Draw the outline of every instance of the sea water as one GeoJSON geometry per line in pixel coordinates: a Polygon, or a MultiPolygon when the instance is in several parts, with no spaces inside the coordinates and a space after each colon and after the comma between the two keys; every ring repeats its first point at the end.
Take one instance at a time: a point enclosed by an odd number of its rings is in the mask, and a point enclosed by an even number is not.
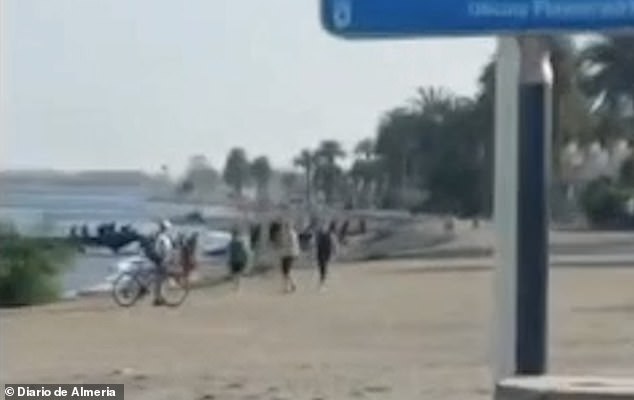
{"type": "MultiPolygon", "coordinates": [[[[148,201],[149,193],[137,186],[107,186],[87,185],[77,186],[46,184],[13,184],[3,184],[0,194],[0,221],[10,223],[25,235],[66,236],[72,226],[87,225],[93,235],[98,224],[115,222],[118,226],[130,224],[139,231],[148,233],[156,228],[155,221],[159,219],[180,216],[193,211],[202,212],[205,216],[219,217],[231,215],[236,212],[231,208],[219,206],[204,206],[148,201]]],[[[107,287],[107,277],[115,272],[117,264],[124,259],[140,252],[138,245],[134,244],[122,250],[122,255],[114,255],[107,249],[90,249],[85,253],[77,253],[72,263],[62,277],[63,289],[67,295],[86,290],[94,290],[107,287]]],[[[220,247],[228,241],[228,235],[224,232],[204,229],[198,226],[177,226],[175,232],[199,231],[201,248],[206,250],[220,247]]]]}

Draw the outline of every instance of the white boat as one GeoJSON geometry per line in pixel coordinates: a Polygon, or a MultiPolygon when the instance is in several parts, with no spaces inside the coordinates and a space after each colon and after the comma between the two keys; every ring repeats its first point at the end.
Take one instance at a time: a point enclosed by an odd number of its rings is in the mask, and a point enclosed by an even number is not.
{"type": "Polygon", "coordinates": [[[155,268],[154,264],[148,259],[142,255],[135,255],[118,260],[115,264],[110,267],[110,274],[106,277],[106,281],[111,283],[119,276],[124,273],[129,273],[146,270],[151,270],[155,268]]]}

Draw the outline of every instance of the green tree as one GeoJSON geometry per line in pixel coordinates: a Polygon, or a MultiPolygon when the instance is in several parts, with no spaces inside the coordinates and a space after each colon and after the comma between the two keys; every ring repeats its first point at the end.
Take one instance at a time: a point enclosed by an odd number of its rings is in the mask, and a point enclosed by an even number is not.
{"type": "Polygon", "coordinates": [[[629,195],[610,179],[605,177],[601,177],[589,183],[582,192],[580,198],[580,202],[587,218],[594,227],[603,228],[613,228],[617,227],[625,221],[626,212],[625,208],[629,195]]]}
{"type": "Polygon", "coordinates": [[[250,176],[250,171],[248,159],[244,149],[239,148],[235,148],[230,151],[226,161],[223,176],[224,180],[234,191],[236,195],[241,196],[244,188],[248,183],[250,176]]]}
{"type": "Polygon", "coordinates": [[[250,166],[250,171],[251,177],[255,180],[257,191],[258,199],[261,201],[265,201],[268,197],[268,190],[273,171],[270,165],[268,158],[265,156],[260,156],[253,160],[250,166]]]}
{"type": "Polygon", "coordinates": [[[623,115],[625,103],[634,101],[634,36],[627,35],[619,36],[604,36],[585,47],[581,53],[579,62],[583,87],[587,94],[600,104],[597,106],[609,109],[612,115],[623,115]]]}
{"type": "Polygon", "coordinates": [[[634,188],[634,156],[629,156],[623,163],[620,168],[619,175],[619,182],[623,185],[631,189],[634,188]]]}
{"type": "Polygon", "coordinates": [[[374,156],[375,152],[375,141],[371,138],[367,138],[360,141],[355,147],[354,153],[358,157],[362,159],[369,160],[374,156]]]}
{"type": "Polygon", "coordinates": [[[420,129],[420,119],[416,112],[404,107],[400,107],[386,113],[381,120],[378,128],[375,149],[376,153],[383,161],[382,167],[386,180],[383,202],[384,207],[392,207],[399,206],[412,174],[412,160],[417,156],[416,152],[420,129]]]}
{"type": "MultiPolygon", "coordinates": [[[[474,99],[457,96],[443,88],[422,88],[417,91],[417,96],[409,102],[409,106],[396,108],[385,115],[378,128],[376,143],[376,152],[380,157],[379,168],[387,178],[388,190],[383,203],[387,207],[401,206],[424,210],[473,214],[489,210],[491,199],[492,170],[493,100],[492,85],[486,86],[487,80],[483,77],[481,93],[474,99]]],[[[351,172],[361,176],[364,166],[358,163],[351,172]]]]}
{"type": "Polygon", "coordinates": [[[634,129],[634,117],[632,108],[634,104],[634,36],[628,35],[620,35],[618,36],[604,36],[594,41],[583,49],[579,57],[579,67],[581,79],[581,87],[593,102],[593,111],[597,118],[596,129],[596,137],[605,142],[631,134],[634,129]]]}
{"type": "Polygon", "coordinates": [[[581,90],[579,80],[579,70],[577,66],[578,52],[571,37],[560,35],[547,37],[550,48],[550,60],[553,72],[552,123],[552,156],[553,176],[558,182],[561,177],[561,153],[567,141],[574,140],[585,142],[591,140],[592,134],[592,122],[587,100],[581,90]]]}
{"type": "Polygon", "coordinates": [[[320,188],[325,193],[326,204],[332,204],[337,187],[341,182],[340,180],[343,176],[343,172],[338,164],[338,160],[344,158],[346,154],[340,143],[334,140],[325,140],[320,145],[315,154],[317,162],[316,175],[316,179],[320,188]]]}
{"type": "Polygon", "coordinates": [[[381,174],[381,167],[378,159],[369,159],[361,158],[354,161],[348,173],[351,179],[353,196],[355,197],[354,203],[364,207],[371,206],[374,202],[372,190],[380,183],[381,174]]]}
{"type": "Polygon", "coordinates": [[[312,204],[312,191],[314,174],[316,166],[316,159],[315,154],[308,149],[305,149],[300,152],[300,154],[294,158],[293,163],[295,166],[302,169],[304,173],[305,185],[306,185],[305,192],[306,201],[309,206],[312,204]]]}
{"type": "Polygon", "coordinates": [[[296,187],[297,187],[299,180],[299,176],[295,173],[290,171],[286,171],[281,174],[281,183],[287,199],[289,199],[292,197],[296,187]]]}
{"type": "Polygon", "coordinates": [[[353,190],[352,190],[355,201],[360,206],[366,207],[372,205],[374,201],[372,192],[374,187],[378,186],[382,176],[381,165],[378,157],[375,152],[376,148],[374,140],[369,137],[360,141],[355,147],[354,153],[356,157],[348,173],[351,179],[353,190]]]}
{"type": "Polygon", "coordinates": [[[180,191],[183,193],[190,193],[194,192],[203,193],[209,193],[216,189],[217,186],[220,181],[219,173],[212,167],[206,157],[202,155],[195,155],[190,158],[186,172],[180,186],[180,191]]]}

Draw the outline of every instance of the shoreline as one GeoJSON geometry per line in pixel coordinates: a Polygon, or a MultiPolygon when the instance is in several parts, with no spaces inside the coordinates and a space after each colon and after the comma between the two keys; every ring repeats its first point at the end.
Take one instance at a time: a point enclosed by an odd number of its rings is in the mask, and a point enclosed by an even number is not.
{"type": "MultiPolygon", "coordinates": [[[[477,228],[473,228],[470,221],[456,220],[454,231],[445,232],[444,219],[431,216],[412,216],[406,213],[396,212],[377,212],[370,210],[353,210],[336,214],[340,221],[347,219],[351,221],[354,230],[354,218],[367,218],[368,232],[360,236],[352,236],[337,257],[337,262],[342,265],[372,262],[410,261],[426,263],[442,263],[450,265],[469,259],[471,264],[477,264],[479,268],[489,269],[493,266],[493,253],[491,224],[485,221],[477,228]]],[[[553,229],[551,233],[551,266],[556,268],[580,265],[586,268],[617,265],[628,266],[634,265],[634,235],[621,232],[563,232],[553,229]],[[626,252],[631,247],[631,253],[626,252]]],[[[80,299],[94,296],[96,292],[109,293],[109,284],[102,280],[84,286],[66,287],[63,294],[63,301],[70,299],[80,299]]],[[[218,259],[203,259],[201,261],[207,273],[213,274],[212,281],[218,280],[217,275],[222,275],[226,272],[222,265],[210,266],[218,263],[218,259]]],[[[218,223],[212,230],[207,224],[177,224],[176,229],[193,229],[206,231],[211,239],[214,233],[222,232],[218,223]]],[[[99,256],[93,256],[103,268],[122,259],[121,256],[106,255],[103,259],[99,256]]],[[[257,220],[262,221],[279,216],[278,210],[260,214],[257,220]]],[[[236,222],[236,217],[228,216],[223,218],[227,227],[236,222]]],[[[311,259],[312,254],[304,254],[302,258],[311,259]]],[[[101,270],[97,274],[108,275],[108,271],[101,270]]]]}

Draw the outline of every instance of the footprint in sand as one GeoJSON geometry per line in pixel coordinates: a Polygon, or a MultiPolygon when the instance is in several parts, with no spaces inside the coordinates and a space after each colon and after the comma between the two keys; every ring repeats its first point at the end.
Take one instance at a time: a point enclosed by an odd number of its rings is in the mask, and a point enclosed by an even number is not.
{"type": "MultiPolygon", "coordinates": [[[[139,391],[143,391],[147,389],[149,387],[146,385],[141,383],[135,382],[131,384],[131,386],[132,388],[139,391]]],[[[128,387],[127,385],[126,387],[128,387]]]]}
{"type": "Polygon", "coordinates": [[[388,386],[383,386],[380,385],[376,386],[368,386],[363,388],[364,391],[370,393],[385,393],[391,391],[391,388],[388,386]]]}
{"type": "Polygon", "coordinates": [[[234,390],[236,389],[240,389],[244,387],[244,383],[240,382],[232,382],[234,383],[230,383],[225,386],[226,389],[230,389],[234,390]]]}
{"type": "Polygon", "coordinates": [[[148,379],[148,375],[140,372],[132,368],[127,367],[125,368],[116,369],[112,371],[111,376],[118,376],[126,378],[130,378],[135,381],[139,381],[148,379]]]}
{"type": "Polygon", "coordinates": [[[216,398],[216,396],[212,394],[205,394],[201,396],[196,400],[215,400],[216,398]]]}

